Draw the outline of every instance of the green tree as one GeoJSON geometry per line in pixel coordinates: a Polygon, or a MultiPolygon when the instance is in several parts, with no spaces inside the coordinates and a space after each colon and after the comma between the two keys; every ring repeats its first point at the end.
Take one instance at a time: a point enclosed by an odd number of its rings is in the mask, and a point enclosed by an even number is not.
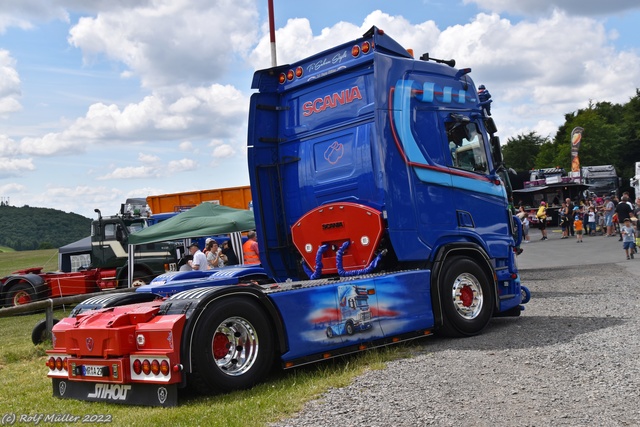
{"type": "Polygon", "coordinates": [[[527,171],[533,169],[535,165],[535,160],[543,144],[549,142],[547,138],[542,137],[535,132],[517,135],[516,137],[507,139],[506,145],[502,148],[505,164],[517,171],[527,171]]]}
{"type": "Polygon", "coordinates": [[[618,164],[619,152],[623,144],[622,130],[621,126],[622,120],[622,108],[618,105],[614,106],[609,103],[599,103],[595,105],[590,104],[587,109],[580,110],[574,115],[568,115],[564,126],[559,129],[554,142],[557,146],[556,155],[556,163],[570,170],[571,156],[571,144],[570,139],[572,130],[577,126],[584,128],[581,145],[579,151],[580,164],[583,166],[609,164],[618,164]]]}

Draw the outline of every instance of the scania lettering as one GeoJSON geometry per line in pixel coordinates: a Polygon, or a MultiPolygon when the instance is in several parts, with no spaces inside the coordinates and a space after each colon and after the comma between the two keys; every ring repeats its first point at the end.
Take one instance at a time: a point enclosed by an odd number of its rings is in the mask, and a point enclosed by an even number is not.
{"type": "Polygon", "coordinates": [[[308,101],[303,104],[303,116],[309,116],[314,113],[319,113],[328,108],[335,108],[338,106],[353,102],[356,99],[362,99],[358,86],[355,86],[349,90],[342,90],[341,92],[326,96],[322,98],[318,98],[313,101],[308,101]]]}
{"type": "MultiPolygon", "coordinates": [[[[479,334],[495,316],[519,316],[531,294],[520,282],[515,251],[522,237],[521,224],[509,210],[510,191],[494,120],[483,114],[469,68],[455,69],[453,61],[436,60],[425,54],[418,59],[375,26],[361,38],[291,64],[255,72],[248,128],[248,165],[261,264],[218,268],[209,272],[169,272],[136,289],[136,302],[116,294],[107,301],[88,300],[78,305],[69,318],[62,319],[53,329],[54,345],[47,363],[55,397],[163,406],[177,405],[179,389],[189,387],[202,394],[246,389],[265,379],[275,363],[286,369],[437,333],[460,338],[479,334]],[[102,378],[74,374],[73,365],[106,366],[102,378]],[[125,400],[108,399],[124,395],[114,388],[108,393],[94,384],[130,386],[125,400]]],[[[507,327],[494,333],[512,334],[507,327]]]]}

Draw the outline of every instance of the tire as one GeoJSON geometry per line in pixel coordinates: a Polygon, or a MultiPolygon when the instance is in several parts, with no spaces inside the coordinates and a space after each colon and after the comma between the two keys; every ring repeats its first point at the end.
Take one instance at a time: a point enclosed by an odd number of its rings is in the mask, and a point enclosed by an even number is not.
{"type": "Polygon", "coordinates": [[[12,307],[26,304],[32,302],[36,301],[35,291],[31,286],[25,283],[18,283],[10,288],[7,294],[5,302],[5,306],[12,307]]]}
{"type": "MultiPolygon", "coordinates": [[[[47,333],[46,326],[46,319],[45,319],[38,322],[33,328],[31,338],[34,345],[40,344],[50,338],[47,333]]],[[[60,321],[57,319],[53,319],[53,325],[55,325],[60,321]]]]}
{"type": "MultiPolygon", "coordinates": [[[[147,280],[150,276],[140,271],[134,271],[132,285],[131,287],[137,288],[138,287],[149,284],[151,280],[147,280]]],[[[128,278],[123,279],[123,286],[119,287],[122,288],[128,288],[128,278]]]]}
{"type": "Polygon", "coordinates": [[[475,336],[485,328],[493,315],[494,305],[494,295],[490,281],[483,269],[472,259],[468,257],[452,257],[447,259],[442,267],[439,286],[443,316],[443,327],[437,331],[442,335],[452,337],[475,336]]]}
{"type": "Polygon", "coordinates": [[[529,302],[531,298],[531,294],[529,290],[526,286],[521,286],[521,304],[525,304],[529,302]]]}
{"type": "Polygon", "coordinates": [[[327,339],[328,338],[333,338],[334,334],[333,335],[333,331],[331,327],[327,327],[326,332],[327,339]]]}
{"type": "Polygon", "coordinates": [[[353,335],[355,331],[354,325],[352,320],[347,320],[345,324],[345,331],[347,335],[353,335]]]}
{"type": "Polygon", "coordinates": [[[244,298],[230,297],[221,299],[210,304],[195,327],[192,351],[193,362],[191,379],[196,389],[201,393],[226,392],[249,388],[263,380],[270,371],[275,361],[274,340],[270,319],[258,303],[244,298]]]}

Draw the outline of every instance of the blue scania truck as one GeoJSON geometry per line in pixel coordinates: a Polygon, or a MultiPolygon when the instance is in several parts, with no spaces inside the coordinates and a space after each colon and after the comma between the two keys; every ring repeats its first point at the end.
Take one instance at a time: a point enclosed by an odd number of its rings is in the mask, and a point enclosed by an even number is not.
{"type": "Polygon", "coordinates": [[[508,207],[508,191],[494,119],[483,115],[469,68],[455,68],[454,61],[434,59],[425,54],[417,58],[375,26],[362,37],[294,63],[255,72],[248,128],[248,162],[261,265],[228,267],[186,276],[174,272],[138,289],[136,293],[102,297],[84,302],[53,328],[53,344],[47,363],[55,397],[163,406],[177,405],[179,388],[190,386],[203,393],[245,389],[264,379],[275,363],[287,368],[432,334],[463,337],[480,333],[494,316],[519,316],[530,294],[520,282],[515,253],[521,239],[521,226],[508,207]]]}

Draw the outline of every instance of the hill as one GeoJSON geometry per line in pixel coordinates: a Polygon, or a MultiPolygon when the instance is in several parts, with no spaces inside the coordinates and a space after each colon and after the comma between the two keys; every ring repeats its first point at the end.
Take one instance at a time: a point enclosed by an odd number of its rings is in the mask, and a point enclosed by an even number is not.
{"type": "Polygon", "coordinates": [[[31,207],[27,206],[19,207],[0,205],[0,246],[6,246],[19,251],[42,249],[57,248],[86,237],[90,234],[91,219],[74,213],[68,213],[54,209],[31,207]]]}

